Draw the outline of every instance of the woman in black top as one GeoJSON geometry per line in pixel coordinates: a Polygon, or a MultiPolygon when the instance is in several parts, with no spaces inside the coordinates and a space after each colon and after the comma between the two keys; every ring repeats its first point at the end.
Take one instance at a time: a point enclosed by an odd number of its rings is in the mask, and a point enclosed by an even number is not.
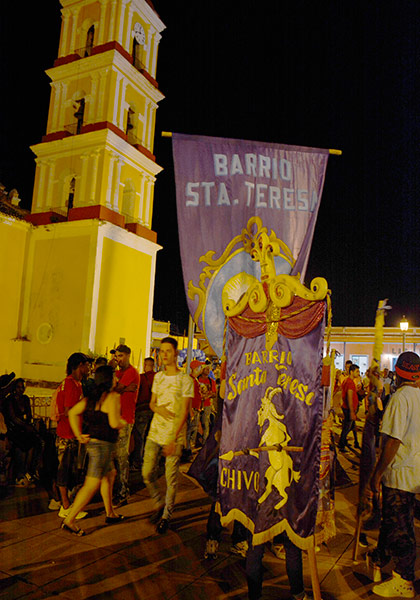
{"type": "Polygon", "coordinates": [[[115,443],[118,437],[118,430],[127,424],[121,417],[120,404],[120,395],[113,391],[114,383],[114,373],[111,366],[102,366],[95,371],[95,386],[86,398],[84,398],[69,410],[69,421],[75,435],[79,442],[87,444],[87,451],[89,458],[87,473],[83,487],[79,490],[68,516],[63,521],[61,527],[78,536],[84,535],[84,531],[78,528],[75,524],[76,516],[90,501],[99,488],[100,489],[106,512],[106,524],[120,522],[124,517],[115,513],[112,504],[112,490],[116,473],[114,462],[115,443]],[[82,434],[81,421],[82,414],[84,427],[87,433],[82,434]]]}

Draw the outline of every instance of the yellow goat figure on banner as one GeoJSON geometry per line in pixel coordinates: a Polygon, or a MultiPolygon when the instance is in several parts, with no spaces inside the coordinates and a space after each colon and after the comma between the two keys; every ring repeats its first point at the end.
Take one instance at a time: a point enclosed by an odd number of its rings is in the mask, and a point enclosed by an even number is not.
{"type": "MultiPolygon", "coordinates": [[[[300,476],[300,472],[293,469],[293,461],[287,451],[270,451],[268,453],[270,464],[265,473],[266,487],[264,494],[259,498],[258,503],[264,502],[271,492],[274,485],[282,499],[273,508],[279,509],[288,501],[288,495],[286,491],[293,481],[299,482],[300,476]]],[[[277,411],[275,406],[272,402],[272,398],[277,394],[282,392],[282,388],[276,388],[268,387],[261,401],[261,406],[258,412],[258,423],[261,433],[264,423],[268,420],[269,424],[261,438],[260,445],[272,446],[278,444],[284,448],[291,439],[288,433],[285,425],[281,422],[284,418],[284,415],[280,415],[277,411]]]]}

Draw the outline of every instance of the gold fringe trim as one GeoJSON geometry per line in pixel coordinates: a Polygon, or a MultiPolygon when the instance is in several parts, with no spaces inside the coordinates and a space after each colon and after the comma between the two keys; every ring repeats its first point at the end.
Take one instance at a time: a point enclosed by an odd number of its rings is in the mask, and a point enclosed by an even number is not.
{"type": "Polygon", "coordinates": [[[334,507],[327,511],[321,511],[318,513],[316,523],[321,529],[315,533],[316,544],[319,545],[325,542],[336,536],[335,513],[334,507]]]}
{"type": "Polygon", "coordinates": [[[286,519],[284,519],[267,530],[256,534],[254,533],[255,529],[254,522],[239,509],[237,508],[230,510],[228,514],[224,516],[221,513],[220,503],[217,501],[215,508],[221,518],[221,525],[226,526],[234,520],[238,521],[252,533],[252,545],[259,545],[272,540],[275,536],[280,534],[285,531],[290,539],[295,545],[303,550],[307,550],[315,546],[315,537],[314,535],[304,538],[297,535],[290,526],[286,519]]]}

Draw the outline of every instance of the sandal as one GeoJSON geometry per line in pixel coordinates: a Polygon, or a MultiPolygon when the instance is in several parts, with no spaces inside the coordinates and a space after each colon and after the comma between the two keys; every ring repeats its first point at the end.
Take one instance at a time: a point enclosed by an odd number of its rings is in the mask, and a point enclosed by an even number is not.
{"type": "Polygon", "coordinates": [[[72,534],[80,537],[85,535],[85,533],[81,528],[77,528],[73,529],[73,528],[69,526],[63,521],[60,528],[71,533],[72,534]]]}
{"type": "Polygon", "coordinates": [[[118,523],[125,519],[125,516],[121,515],[118,515],[115,517],[106,516],[105,521],[106,524],[113,524],[118,523]]]}

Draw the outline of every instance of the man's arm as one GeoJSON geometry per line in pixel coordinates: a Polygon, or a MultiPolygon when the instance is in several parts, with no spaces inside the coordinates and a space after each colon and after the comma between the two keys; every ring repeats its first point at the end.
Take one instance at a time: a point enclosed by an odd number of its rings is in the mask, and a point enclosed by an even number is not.
{"type": "Polygon", "coordinates": [[[90,438],[89,434],[82,434],[81,427],[81,416],[86,408],[87,401],[84,399],[75,404],[72,408],[68,409],[68,414],[69,422],[75,436],[80,443],[85,443],[89,442],[90,438]]]}
{"type": "Polygon", "coordinates": [[[182,405],[179,416],[179,419],[175,421],[174,426],[174,437],[173,441],[166,445],[163,450],[163,454],[166,456],[170,456],[175,452],[176,446],[176,440],[186,421],[188,416],[190,406],[193,399],[192,397],[182,397],[182,405]]]}
{"type": "Polygon", "coordinates": [[[128,374],[128,377],[125,377],[126,381],[122,384],[122,379],[124,378],[124,374],[120,379],[120,380],[114,388],[117,393],[121,394],[125,392],[136,392],[139,386],[140,378],[139,374],[134,370],[133,372],[128,374]]]}
{"type": "Polygon", "coordinates": [[[385,470],[390,464],[393,460],[396,454],[401,443],[401,441],[396,438],[389,436],[388,437],[384,446],[374,472],[371,479],[371,488],[375,493],[379,493],[381,479],[385,470]]]}
{"type": "Polygon", "coordinates": [[[347,401],[350,413],[350,419],[352,420],[356,420],[356,415],[354,409],[353,399],[354,393],[353,389],[349,388],[347,391],[347,401]]]}
{"type": "Polygon", "coordinates": [[[153,412],[158,414],[168,420],[173,418],[176,415],[171,411],[169,411],[166,407],[167,405],[158,406],[157,403],[157,395],[153,392],[150,404],[150,408],[153,412]]]}

